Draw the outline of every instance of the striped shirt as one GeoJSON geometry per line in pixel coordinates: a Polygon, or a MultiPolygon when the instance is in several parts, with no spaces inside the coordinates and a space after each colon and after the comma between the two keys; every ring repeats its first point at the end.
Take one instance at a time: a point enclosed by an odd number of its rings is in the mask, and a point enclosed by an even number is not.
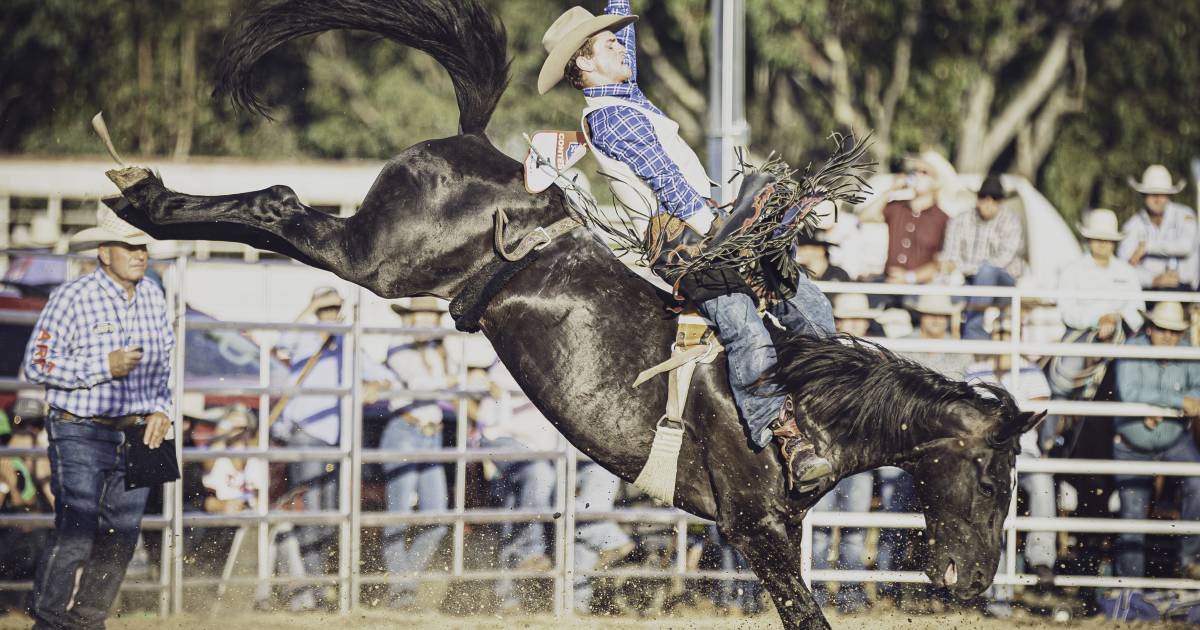
{"type": "Polygon", "coordinates": [[[953,263],[965,276],[974,276],[984,263],[1007,271],[1014,279],[1019,278],[1024,270],[1023,255],[1026,247],[1021,218],[1011,207],[1001,205],[998,214],[990,220],[981,219],[977,210],[963,211],[949,220],[942,259],[953,263]]]}
{"type": "MultiPolygon", "coordinates": [[[[654,192],[659,202],[658,212],[668,212],[675,217],[686,220],[706,207],[706,199],[687,182],[679,167],[667,154],[657,135],[651,122],[644,114],[630,107],[612,106],[589,113],[587,120],[593,145],[608,156],[629,166],[654,192]]],[[[609,96],[625,99],[660,116],[663,112],[649,101],[637,85],[636,44],[635,26],[631,24],[619,30],[615,35],[625,49],[625,59],[631,70],[631,78],[625,82],[585,88],[582,92],[589,97],[609,96]]],[[[606,15],[631,15],[629,0],[610,0],[605,10],[606,15]]]]}
{"type": "Polygon", "coordinates": [[[135,287],[133,299],[101,268],[92,273],[60,286],[53,291],[34,328],[26,350],[23,366],[26,379],[47,387],[46,399],[51,406],[82,417],[140,415],[158,412],[169,414],[171,400],[170,363],[175,340],[162,289],[150,279],[143,279],[135,287]],[[112,378],[108,357],[109,352],[139,346],[143,349],[143,358],[129,374],[119,379],[112,378]]]}

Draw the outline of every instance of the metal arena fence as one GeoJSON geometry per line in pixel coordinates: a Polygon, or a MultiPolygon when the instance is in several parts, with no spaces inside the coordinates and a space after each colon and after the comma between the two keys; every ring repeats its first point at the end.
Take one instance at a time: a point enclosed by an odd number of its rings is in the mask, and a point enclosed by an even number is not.
{"type": "MultiPolygon", "coordinates": [[[[448,329],[365,326],[359,313],[365,291],[358,289],[350,298],[349,322],[334,324],[288,324],[248,321],[189,321],[185,318],[187,266],[198,263],[181,256],[164,275],[177,338],[173,389],[177,403],[185,392],[218,395],[259,396],[259,411],[271,409],[271,399],[297,393],[334,395],[341,398],[341,446],[325,448],[283,448],[272,446],[261,422],[254,448],[220,450],[176,447],[180,462],[193,462],[224,457],[271,462],[325,461],[339,464],[337,510],[286,511],[270,507],[267,488],[260,489],[253,510],[232,514],[185,513],[179,482],[165,486],[163,513],[145,516],[142,527],[163,537],[156,582],[126,580],[124,591],[157,591],[162,616],[184,610],[184,586],[217,585],[219,595],[233,584],[322,584],[336,587],[341,614],[358,609],[363,586],[415,578],[419,580],[479,580],[532,577],[553,579],[555,615],[572,614],[574,578],[592,575],[753,580],[751,573],[689,570],[687,559],[688,526],[707,522],[672,508],[622,509],[604,512],[576,510],[574,498],[577,463],[584,457],[559,439],[560,448],[544,451],[468,448],[467,400],[486,392],[463,388],[432,392],[394,390],[380,395],[458,401],[455,447],[428,450],[402,451],[363,448],[363,391],[359,348],[365,335],[397,334],[450,337],[462,334],[448,329]],[[185,335],[188,329],[235,330],[303,330],[345,335],[342,380],[346,388],[271,387],[268,348],[260,343],[259,385],[251,387],[184,387],[185,335]],[[577,572],[574,568],[574,534],[577,524],[596,520],[673,525],[676,543],[671,567],[577,572]],[[452,504],[445,513],[395,513],[362,511],[362,466],[380,463],[442,463],[455,466],[452,504]],[[467,464],[484,461],[551,460],[557,473],[553,509],[543,512],[466,508],[467,464]],[[447,570],[409,575],[363,573],[361,530],[389,525],[450,524],[452,561],[447,570]],[[477,570],[465,568],[465,529],[468,524],[552,522],[554,565],[549,571],[477,570]],[[296,578],[276,575],[268,557],[273,526],[286,523],[337,527],[337,570],[334,574],[296,578]],[[184,534],[189,527],[237,527],[231,555],[237,553],[245,536],[257,536],[256,576],[233,576],[231,557],[220,577],[184,577],[184,534]]],[[[1129,357],[1200,361],[1200,348],[1022,342],[1023,302],[1028,299],[1113,299],[1108,292],[1064,292],[1010,288],[987,288],[845,283],[819,283],[825,292],[905,295],[993,296],[1010,301],[1010,341],[875,339],[892,350],[1011,356],[1014,371],[1020,367],[1022,355],[1129,357]]],[[[1125,520],[1114,518],[1033,518],[1016,515],[1016,492],[1005,524],[1006,561],[995,579],[1001,585],[1034,585],[1038,578],[1017,571],[1017,532],[1045,531],[1083,533],[1139,532],[1156,535],[1200,535],[1200,523],[1158,520],[1125,520]]],[[[922,514],[816,512],[807,515],[801,553],[807,581],[856,582],[926,582],[920,572],[812,570],[812,527],[923,528],[922,514]]],[[[1200,476],[1200,463],[1148,463],[1102,460],[1021,458],[1018,473],[1200,476]]],[[[1128,402],[1021,401],[1022,408],[1090,418],[1180,416],[1179,411],[1128,402]]],[[[1089,575],[1057,575],[1054,582],[1061,586],[1200,589],[1200,581],[1187,579],[1125,578],[1089,575]]],[[[0,514],[0,527],[53,527],[53,515],[0,514]]],[[[1200,303],[1200,293],[1146,293],[1137,298],[1200,303]]],[[[0,311],[0,323],[33,324],[37,314],[0,311]]],[[[2,448],[0,456],[45,456],[45,449],[2,448]]],[[[0,378],[0,392],[29,388],[28,382],[0,378]]],[[[28,590],[30,583],[0,583],[0,590],[28,590]]],[[[182,436],[178,403],[174,412],[175,436],[182,436]]]]}

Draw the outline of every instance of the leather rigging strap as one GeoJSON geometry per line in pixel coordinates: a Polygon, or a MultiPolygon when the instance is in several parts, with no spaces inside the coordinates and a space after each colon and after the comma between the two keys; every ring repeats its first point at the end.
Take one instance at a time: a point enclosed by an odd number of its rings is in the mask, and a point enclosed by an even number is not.
{"type": "Polygon", "coordinates": [[[496,256],[479,271],[470,277],[461,291],[452,299],[449,309],[457,330],[471,333],[480,331],[479,319],[495,295],[505,287],[512,277],[538,259],[540,250],[557,238],[582,225],[578,220],[568,217],[561,219],[546,227],[538,227],[523,238],[512,253],[507,250],[505,234],[508,222],[507,214],[499,208],[494,215],[494,237],[493,242],[496,256]]]}

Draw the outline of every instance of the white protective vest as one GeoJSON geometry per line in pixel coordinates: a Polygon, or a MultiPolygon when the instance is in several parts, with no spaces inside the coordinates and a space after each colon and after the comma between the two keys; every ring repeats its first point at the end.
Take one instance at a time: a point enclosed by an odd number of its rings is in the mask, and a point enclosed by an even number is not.
{"type": "MultiPolygon", "coordinates": [[[[687,182],[704,198],[710,198],[713,182],[709,179],[701,161],[689,145],[680,137],[678,124],[670,119],[622,98],[606,96],[602,97],[585,97],[587,105],[582,114],[581,127],[588,145],[599,164],[599,172],[610,180],[610,186],[617,201],[632,210],[634,214],[648,217],[657,214],[659,203],[653,190],[626,164],[608,156],[593,145],[587,122],[588,115],[595,111],[614,106],[629,107],[642,113],[649,119],[665,152],[677,166],[687,182]]],[[[685,220],[690,226],[701,234],[707,233],[715,214],[706,207],[685,220]]]]}

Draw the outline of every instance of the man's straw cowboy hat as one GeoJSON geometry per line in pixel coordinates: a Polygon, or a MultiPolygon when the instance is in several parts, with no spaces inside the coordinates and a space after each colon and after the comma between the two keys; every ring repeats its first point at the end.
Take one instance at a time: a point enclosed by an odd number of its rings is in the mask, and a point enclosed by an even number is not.
{"type": "Polygon", "coordinates": [[[1110,209],[1094,209],[1085,216],[1083,223],[1077,226],[1081,235],[1086,239],[1109,241],[1122,241],[1122,235],[1119,229],[1117,215],[1110,209]]]}
{"type": "Polygon", "coordinates": [[[1147,195],[1153,194],[1172,195],[1179,193],[1186,187],[1186,181],[1175,184],[1169,170],[1163,165],[1155,164],[1146,168],[1140,182],[1129,176],[1128,181],[1129,185],[1137,192],[1147,195]]]}
{"type": "Polygon", "coordinates": [[[873,320],[881,315],[882,311],[870,308],[867,296],[863,294],[853,293],[835,295],[833,302],[833,315],[835,319],[864,319],[873,320]]]}
{"type": "Polygon", "coordinates": [[[952,316],[960,311],[952,302],[949,296],[941,295],[922,295],[911,309],[921,314],[933,315],[952,316]]]}
{"type": "Polygon", "coordinates": [[[549,55],[541,68],[538,80],[538,90],[540,94],[545,94],[565,76],[565,68],[572,55],[595,34],[608,30],[617,30],[636,21],[639,16],[601,15],[597,17],[582,7],[572,7],[560,16],[548,29],[542,39],[542,45],[549,55]]]}
{"type": "Polygon", "coordinates": [[[102,204],[97,211],[97,227],[84,229],[70,238],[70,251],[81,251],[95,248],[105,243],[115,242],[133,246],[146,246],[154,240],[149,235],[118,217],[112,210],[102,204]]]}
{"type": "Polygon", "coordinates": [[[1178,302],[1160,302],[1149,312],[1142,311],[1146,318],[1157,328],[1172,331],[1181,332],[1188,329],[1189,323],[1185,316],[1183,306],[1178,302]]]}

